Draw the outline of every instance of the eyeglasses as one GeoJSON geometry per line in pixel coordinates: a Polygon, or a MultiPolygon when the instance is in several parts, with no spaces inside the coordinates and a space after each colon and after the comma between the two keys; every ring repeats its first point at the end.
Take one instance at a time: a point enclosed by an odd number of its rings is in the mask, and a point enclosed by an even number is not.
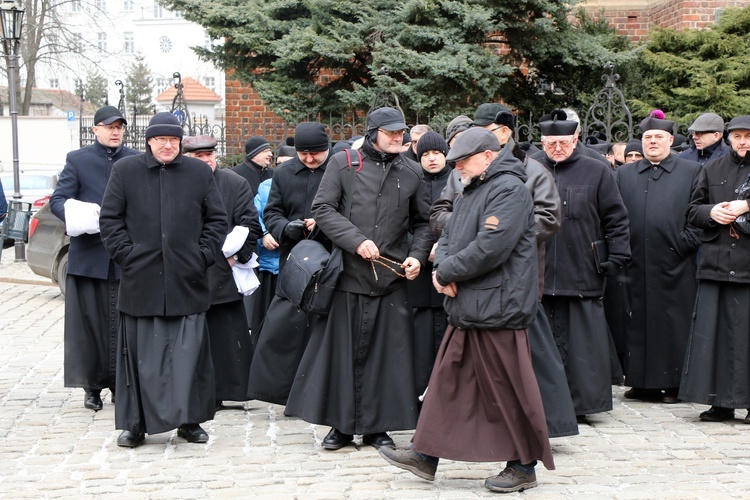
{"type": "Polygon", "coordinates": [[[405,131],[403,130],[390,131],[382,129],[379,128],[378,131],[382,133],[388,137],[391,138],[399,137],[399,136],[403,137],[405,131]]]}
{"type": "Polygon", "coordinates": [[[550,141],[545,140],[543,143],[544,146],[550,149],[557,149],[557,147],[565,148],[566,147],[573,143],[574,139],[562,139],[564,140],[550,141]]]}
{"type": "Polygon", "coordinates": [[[167,144],[165,143],[168,143],[173,146],[178,146],[181,140],[180,138],[174,137],[154,137],[152,138],[158,145],[163,146],[167,144]]]}

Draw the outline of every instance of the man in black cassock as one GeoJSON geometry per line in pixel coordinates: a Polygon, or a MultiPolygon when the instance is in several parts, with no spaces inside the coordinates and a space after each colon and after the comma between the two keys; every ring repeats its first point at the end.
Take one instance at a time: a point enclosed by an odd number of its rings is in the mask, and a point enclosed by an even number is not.
{"type": "Polygon", "coordinates": [[[70,240],[66,284],[64,333],[64,383],[66,387],[82,387],[85,392],[84,407],[95,411],[102,410],[101,390],[109,388],[114,403],[115,391],[115,359],[118,317],[116,306],[121,268],[113,262],[102,244],[98,221],[100,206],[113,165],[119,159],[138,154],[136,150],[123,146],[123,136],[127,122],[118,109],[112,106],[104,106],[95,113],[92,130],[96,138],[95,143],[67,154],[65,166],[50,200],[50,210],[66,224],[70,240]]]}
{"type": "Polygon", "coordinates": [[[655,118],[646,118],[641,124],[644,159],[621,166],[615,174],[622,198],[628,211],[631,255],[625,279],[628,300],[614,307],[630,306],[628,313],[617,316],[624,319],[623,327],[626,334],[626,346],[624,362],[625,384],[631,387],[623,396],[633,399],[655,399],[667,403],[676,403],[697,285],[695,277],[695,253],[700,242],[701,231],[687,222],[685,213],[693,190],[697,184],[701,166],[697,162],[679,158],[671,150],[674,122],[655,118]]]}
{"type": "Polygon", "coordinates": [[[198,424],[213,418],[215,410],[215,385],[205,316],[210,304],[208,269],[215,262],[227,231],[226,214],[210,167],[200,160],[180,155],[183,130],[175,116],[164,111],[153,116],[146,131],[147,153],[122,159],[114,166],[103,200],[100,219],[101,233],[104,246],[122,270],[118,308],[121,313],[117,351],[117,402],[115,410],[115,426],[123,431],[116,441],[119,446],[136,447],[144,441],[145,433],[154,434],[178,428],[177,435],[191,442],[206,443],[209,435],[198,424]]]}
{"type": "Polygon", "coordinates": [[[377,447],[394,445],[386,431],[413,429],[416,423],[418,401],[414,383],[413,318],[405,281],[415,279],[429,254],[433,241],[428,221],[430,201],[422,177],[422,167],[400,155],[403,133],[407,128],[400,110],[385,107],[374,110],[368,117],[367,135],[361,149],[364,161],[353,173],[348,167],[346,151],[338,153],[330,160],[313,203],[312,211],[317,225],[333,243],[343,250],[344,269],[339,278],[327,321],[321,321],[313,333],[303,356],[288,399],[285,414],[299,417],[309,422],[333,427],[323,441],[324,449],[336,450],[352,442],[354,433],[363,435],[363,443],[377,447]],[[351,211],[348,220],[343,214],[348,201],[351,211]],[[408,236],[410,231],[414,235],[410,245],[408,236]]]}
{"type": "MultiPolygon", "coordinates": [[[[233,273],[233,268],[237,262],[244,265],[252,259],[257,239],[263,235],[250,188],[246,180],[229,169],[217,168],[215,148],[218,142],[207,134],[184,138],[182,151],[187,155],[201,160],[210,166],[226,213],[229,234],[224,241],[223,253],[208,270],[211,299],[211,306],[206,314],[216,385],[216,410],[222,409],[222,401],[246,401],[248,375],[253,355],[253,350],[243,300],[243,294],[239,292],[233,273]]],[[[247,269],[247,273],[253,273],[252,269],[247,269]]]]}
{"type": "MultiPolygon", "coordinates": [[[[323,233],[315,228],[315,221],[311,211],[312,203],[331,156],[329,138],[322,123],[314,122],[300,122],[295,129],[295,157],[276,168],[264,213],[265,228],[280,245],[279,269],[282,269],[291,249],[302,239],[309,237],[329,247],[330,243],[323,233]]],[[[299,363],[312,330],[320,318],[314,314],[307,314],[284,297],[275,294],[268,308],[264,322],[259,332],[252,332],[257,336],[256,353],[249,374],[247,397],[277,404],[285,404],[299,363]]]]}

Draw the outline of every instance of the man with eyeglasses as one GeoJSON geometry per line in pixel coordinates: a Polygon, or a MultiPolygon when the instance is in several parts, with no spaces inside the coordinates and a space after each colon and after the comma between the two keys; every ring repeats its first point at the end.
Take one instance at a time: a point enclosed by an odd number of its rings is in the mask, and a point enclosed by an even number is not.
{"type": "Polygon", "coordinates": [[[333,427],[321,443],[324,449],[335,450],[351,444],[355,434],[362,435],[362,443],[378,448],[395,444],[386,432],[416,428],[418,402],[415,382],[413,344],[414,326],[406,282],[416,278],[427,259],[434,240],[428,222],[430,199],[422,178],[422,167],[401,155],[403,134],[407,127],[401,111],[385,106],[372,111],[367,117],[367,134],[361,147],[362,163],[350,169],[347,154],[359,157],[355,151],[341,151],[330,159],[313,202],[312,211],[316,223],[327,237],[343,250],[343,269],[338,281],[328,316],[314,329],[297,371],[284,414],[299,417],[311,423],[333,427]],[[350,202],[350,215],[346,217],[346,204],[350,202]]]}
{"type": "Polygon", "coordinates": [[[118,313],[116,307],[121,269],[112,260],[103,246],[99,232],[98,216],[107,183],[114,164],[119,159],[138,154],[136,150],[123,146],[123,138],[127,122],[120,111],[111,105],[96,110],[92,130],[96,138],[93,144],[68,153],[65,165],[50,201],[50,210],[65,223],[70,240],[66,281],[64,333],[64,386],[69,387],[81,387],[85,390],[84,407],[96,411],[102,410],[101,389],[109,389],[112,402],[115,395],[115,355],[118,313]]]}
{"type": "Polygon", "coordinates": [[[623,166],[617,171],[616,178],[629,218],[631,259],[628,264],[626,289],[630,313],[623,316],[626,341],[624,365],[625,384],[631,388],[624,393],[625,398],[676,403],[696,292],[696,267],[695,254],[700,243],[701,231],[687,222],[686,212],[693,191],[697,185],[701,168],[697,162],[680,158],[672,149],[674,122],[656,118],[647,118],[641,122],[644,159],[623,166]]]}
{"type": "Polygon", "coordinates": [[[560,231],[546,243],[546,249],[543,303],[564,365],[576,415],[584,423],[586,415],[612,410],[612,374],[619,369],[612,344],[608,330],[602,300],[605,287],[605,276],[615,273],[630,257],[627,211],[622,201],[611,170],[607,164],[582,155],[577,149],[577,122],[568,119],[564,112],[553,112],[550,120],[538,123],[542,133],[543,163],[554,176],[562,203],[562,225],[560,231]],[[609,256],[604,256],[598,270],[592,244],[602,245],[605,240],[609,256]]]}
{"type": "Polygon", "coordinates": [[[181,155],[182,127],[175,116],[165,111],[153,116],[145,133],[147,144],[145,153],[120,160],[114,167],[103,200],[100,218],[102,242],[112,258],[122,269],[118,307],[120,315],[117,355],[117,401],[115,409],[115,427],[123,430],[117,440],[117,446],[134,448],[143,442],[146,434],[162,433],[177,428],[177,436],[193,443],[206,443],[209,435],[198,424],[215,416],[215,384],[205,315],[210,303],[208,269],[216,260],[228,231],[227,218],[211,167],[202,160],[181,155]]]}
{"type": "Polygon", "coordinates": [[[642,141],[638,139],[633,139],[627,142],[624,153],[625,160],[624,164],[632,163],[638,161],[643,158],[643,154],[642,141]]]}
{"type": "Polygon", "coordinates": [[[721,157],[729,153],[731,149],[724,141],[723,134],[725,126],[723,120],[718,114],[712,113],[704,113],[697,117],[688,129],[693,139],[693,145],[688,149],[680,153],[678,158],[686,159],[696,161],[703,166],[709,160],[721,157]]]}

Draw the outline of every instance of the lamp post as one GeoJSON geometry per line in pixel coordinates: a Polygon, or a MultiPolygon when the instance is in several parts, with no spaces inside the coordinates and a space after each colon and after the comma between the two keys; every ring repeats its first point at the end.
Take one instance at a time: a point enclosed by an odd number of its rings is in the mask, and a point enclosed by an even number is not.
{"type": "MultiPolygon", "coordinates": [[[[2,40],[7,63],[9,87],[9,102],[12,130],[12,142],[14,189],[12,207],[17,210],[22,210],[20,187],[20,173],[18,149],[17,104],[17,73],[21,34],[24,9],[19,9],[14,1],[4,0],[0,6],[0,19],[2,31],[2,40]]],[[[25,245],[22,239],[15,239],[15,261],[25,261],[25,245]]]]}

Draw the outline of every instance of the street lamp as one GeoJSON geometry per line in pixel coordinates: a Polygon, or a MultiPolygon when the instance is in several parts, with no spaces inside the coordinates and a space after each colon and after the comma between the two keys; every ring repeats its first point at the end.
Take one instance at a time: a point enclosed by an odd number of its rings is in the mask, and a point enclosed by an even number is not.
{"type": "MultiPolygon", "coordinates": [[[[22,210],[20,187],[20,173],[18,149],[17,104],[17,73],[21,34],[24,9],[19,9],[14,1],[4,0],[0,6],[0,20],[2,32],[2,40],[7,62],[9,89],[9,102],[12,130],[13,169],[14,189],[12,207],[16,210],[22,210]]],[[[15,240],[15,255],[16,261],[25,261],[25,245],[22,238],[15,240]]]]}

